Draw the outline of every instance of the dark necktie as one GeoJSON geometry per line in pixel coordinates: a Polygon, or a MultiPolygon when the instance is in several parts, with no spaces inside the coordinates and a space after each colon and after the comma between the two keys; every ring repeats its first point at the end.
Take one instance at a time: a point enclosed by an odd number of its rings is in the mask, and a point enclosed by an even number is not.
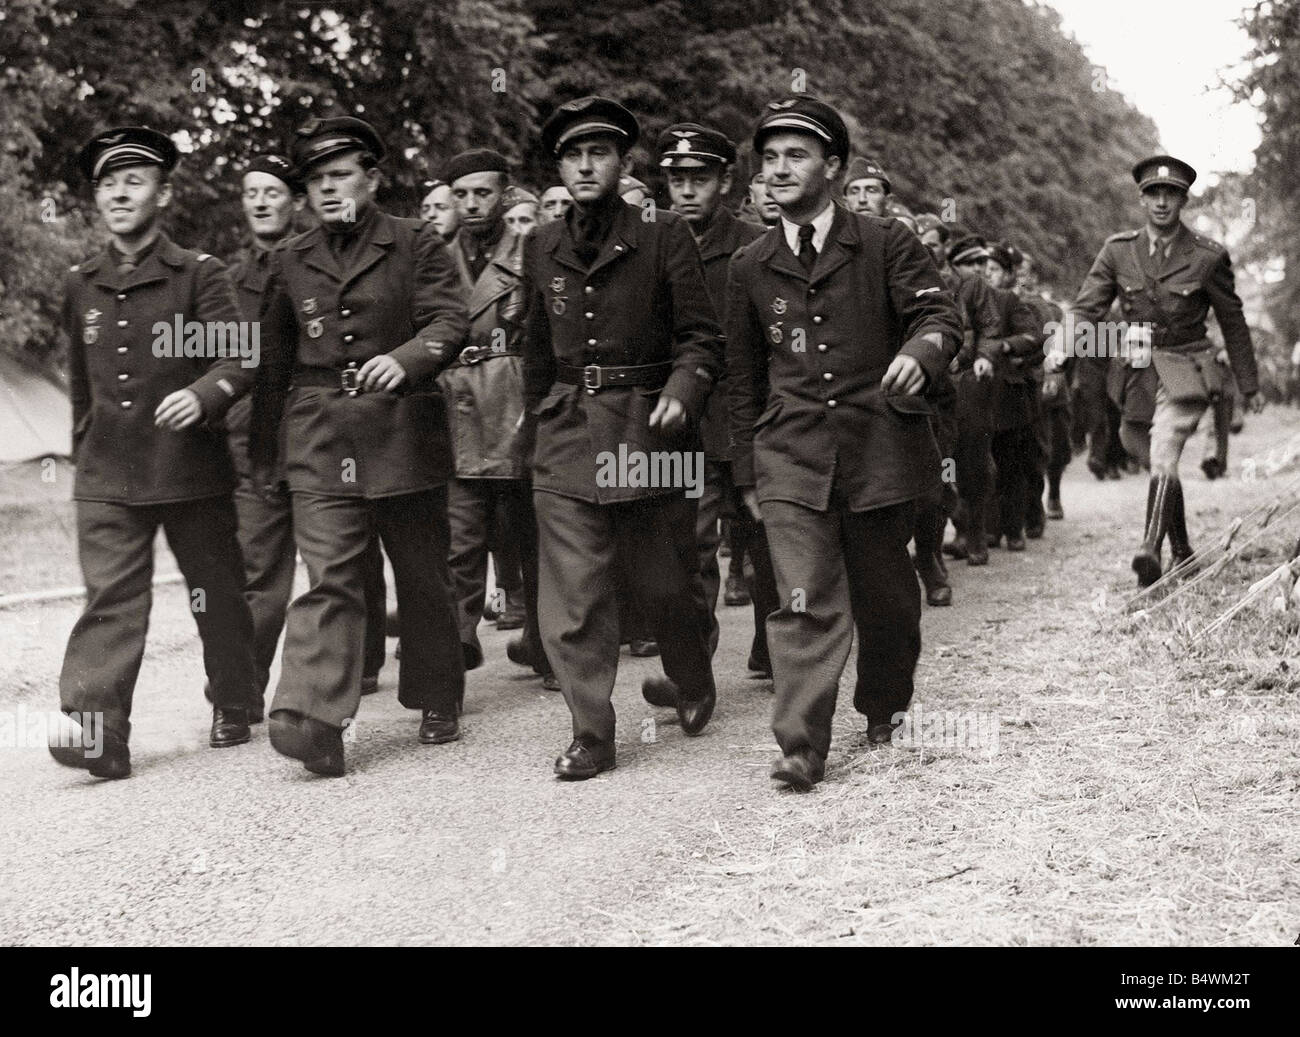
{"type": "Polygon", "coordinates": [[[801,226],[798,233],[799,246],[798,257],[807,272],[811,273],[817,259],[817,251],[813,243],[814,227],[810,224],[801,226]]]}

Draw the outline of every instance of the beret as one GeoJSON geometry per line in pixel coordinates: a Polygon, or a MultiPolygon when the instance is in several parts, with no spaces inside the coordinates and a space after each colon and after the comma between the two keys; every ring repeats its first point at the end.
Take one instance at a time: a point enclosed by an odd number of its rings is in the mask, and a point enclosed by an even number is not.
{"type": "Polygon", "coordinates": [[[442,177],[447,183],[452,184],[461,177],[480,172],[496,172],[508,175],[511,169],[504,156],[492,149],[480,148],[465,151],[458,154],[449,161],[444,169],[442,177]]]}
{"type": "Polygon", "coordinates": [[[294,176],[292,167],[289,161],[281,155],[272,153],[264,153],[256,156],[250,161],[244,171],[244,176],[249,173],[260,172],[273,176],[282,181],[291,191],[300,192],[302,188],[299,180],[294,176]]]}

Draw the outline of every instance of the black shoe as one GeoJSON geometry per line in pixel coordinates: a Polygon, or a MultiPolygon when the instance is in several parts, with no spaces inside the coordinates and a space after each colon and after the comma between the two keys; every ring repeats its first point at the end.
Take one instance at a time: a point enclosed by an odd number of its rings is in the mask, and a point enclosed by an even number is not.
{"type": "Polygon", "coordinates": [[[726,606],[745,606],[750,604],[751,600],[750,595],[742,579],[734,575],[727,577],[724,593],[724,602],[726,606]]]}
{"type": "Polygon", "coordinates": [[[1026,541],[1024,537],[1018,535],[1014,536],[1008,535],[1006,539],[1006,549],[1010,552],[1022,552],[1026,550],[1026,541]]]}
{"type": "Polygon", "coordinates": [[[1106,479],[1114,481],[1121,480],[1122,476],[1118,466],[1116,465],[1111,465],[1106,468],[1105,475],[1106,479]]]}
{"type": "Polygon", "coordinates": [[[893,730],[900,724],[887,722],[885,723],[869,724],[867,735],[869,745],[875,746],[892,743],[893,730]]]}
{"type": "Polygon", "coordinates": [[[633,639],[630,643],[630,654],[635,657],[653,657],[659,655],[659,646],[655,640],[647,639],[633,639]]]}
{"type": "Polygon", "coordinates": [[[679,696],[677,703],[677,711],[684,733],[690,736],[696,736],[702,732],[713,714],[716,704],[716,691],[710,688],[703,697],[696,699],[686,699],[679,696]]]}
{"type": "Polygon", "coordinates": [[[1149,484],[1144,541],[1132,561],[1132,567],[1138,578],[1139,587],[1144,588],[1150,586],[1160,579],[1162,572],[1161,558],[1163,541],[1168,530],[1174,507],[1172,498],[1175,484],[1181,487],[1177,480],[1164,476],[1151,478],[1149,484]]]}
{"type": "Polygon", "coordinates": [[[511,639],[507,644],[506,653],[509,660],[518,665],[530,668],[539,676],[544,675],[547,671],[544,660],[539,658],[537,654],[524,637],[511,639]]]}
{"type": "Polygon", "coordinates": [[[455,716],[449,716],[433,710],[423,710],[418,735],[418,739],[421,744],[441,744],[459,740],[460,736],[458,720],[455,716]]]}
{"type": "Polygon", "coordinates": [[[379,689],[379,680],[378,675],[370,675],[368,676],[363,676],[361,680],[361,695],[364,696],[376,693],[379,689]]]}
{"type": "Polygon", "coordinates": [[[769,657],[759,655],[752,651],[747,661],[747,669],[754,672],[750,676],[758,679],[772,679],[772,670],[769,657]]]}
{"type": "Polygon", "coordinates": [[[603,746],[591,745],[581,740],[575,740],[567,750],[555,760],[554,771],[557,776],[566,780],[586,780],[615,767],[615,751],[613,746],[603,746]]]}
{"type": "Polygon", "coordinates": [[[1001,535],[991,533],[986,535],[985,543],[987,548],[992,549],[1000,549],[1002,545],[1002,539],[1001,535]]]}
{"type": "Polygon", "coordinates": [[[1064,516],[1063,509],[1059,498],[1049,498],[1047,502],[1045,511],[1046,515],[1049,520],[1063,520],[1064,516]]]}
{"type": "Polygon", "coordinates": [[[1201,463],[1201,468],[1207,479],[1213,481],[1224,474],[1224,467],[1219,461],[1217,457],[1207,457],[1201,463]]]}
{"type": "Polygon", "coordinates": [[[969,552],[966,559],[969,566],[980,566],[987,565],[989,561],[989,555],[986,548],[977,551],[973,550],[969,552]]]}
{"type": "Polygon", "coordinates": [[[1098,463],[1089,458],[1086,464],[1087,468],[1095,477],[1099,481],[1105,481],[1107,474],[1107,466],[1098,463]]]}
{"type": "Polygon", "coordinates": [[[562,689],[559,681],[554,673],[547,673],[542,676],[542,684],[543,690],[547,691],[560,692],[562,689]]]}
{"type": "Polygon", "coordinates": [[[497,621],[497,630],[510,630],[521,629],[524,625],[526,617],[526,610],[523,602],[507,592],[506,599],[506,607],[497,621]]]}
{"type": "Polygon", "coordinates": [[[812,750],[796,751],[780,758],[773,765],[770,776],[775,781],[782,782],[797,792],[807,792],[824,778],[824,764],[812,750]]]}
{"type": "Polygon", "coordinates": [[[131,772],[129,748],[126,740],[101,728],[101,743],[99,755],[94,757],[86,755],[90,747],[83,728],[70,717],[63,715],[59,722],[59,726],[49,732],[48,748],[52,757],[61,765],[87,770],[92,776],[111,780],[126,778],[131,772]]]}
{"type": "Polygon", "coordinates": [[[945,574],[935,561],[933,555],[928,559],[918,559],[913,563],[925,589],[927,603],[931,606],[950,606],[952,601],[952,591],[945,574]]]}
{"type": "Polygon", "coordinates": [[[968,557],[968,552],[966,540],[964,536],[958,536],[952,541],[945,543],[942,548],[942,553],[951,558],[959,560],[968,557]]]}
{"type": "Polygon", "coordinates": [[[345,773],[345,757],[341,730],[292,710],[274,710],[269,719],[269,735],[272,747],[282,755],[301,761],[308,771],[324,776],[339,777],[345,773]]]}
{"type": "Polygon", "coordinates": [[[462,649],[464,665],[464,670],[467,672],[476,669],[482,664],[483,658],[481,647],[476,644],[470,644],[462,643],[462,649]]]}
{"type": "Polygon", "coordinates": [[[647,678],[643,681],[642,690],[643,697],[646,702],[653,706],[664,708],[676,708],[680,698],[680,693],[675,683],[665,676],[647,678]]]}
{"type": "Polygon", "coordinates": [[[496,623],[500,615],[491,603],[491,598],[485,604],[482,613],[482,618],[484,622],[492,623],[496,623]]]}
{"type": "Polygon", "coordinates": [[[245,744],[251,740],[248,708],[232,708],[214,707],[209,743],[211,748],[224,748],[245,744]]]}
{"type": "MultiPolygon", "coordinates": [[[[262,697],[259,695],[251,699],[247,707],[249,724],[255,724],[262,723],[264,719],[264,705],[262,697]]],[[[209,705],[213,703],[210,686],[210,682],[205,680],[204,687],[204,696],[209,705]]],[[[261,685],[265,687],[266,682],[264,678],[261,685]]]]}
{"type": "Polygon", "coordinates": [[[1025,533],[1026,538],[1032,540],[1042,539],[1045,528],[1041,522],[1026,526],[1025,533]]]}

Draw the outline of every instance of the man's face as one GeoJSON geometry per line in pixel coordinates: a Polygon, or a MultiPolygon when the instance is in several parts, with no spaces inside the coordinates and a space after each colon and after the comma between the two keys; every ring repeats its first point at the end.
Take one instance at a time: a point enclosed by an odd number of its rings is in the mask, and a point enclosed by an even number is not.
{"type": "Polygon", "coordinates": [[[763,222],[774,223],[779,219],[780,213],[779,207],[769,194],[762,174],[758,174],[751,180],[750,189],[750,200],[763,222]]]}
{"type": "Polygon", "coordinates": [[[768,193],[784,213],[802,215],[827,198],[832,181],[839,172],[841,163],[838,156],[827,157],[819,140],[809,135],[782,131],[770,134],[764,142],[762,150],[762,171],[768,193]]]}
{"type": "Polygon", "coordinates": [[[141,237],[151,230],[170,201],[171,185],[163,182],[161,168],[153,165],[135,165],[116,168],[102,175],[94,184],[94,194],[96,205],[110,233],[117,237],[129,239],[141,237]]]}
{"type": "Polygon", "coordinates": [[[458,227],[458,216],[450,185],[443,184],[431,191],[422,202],[421,211],[422,219],[432,224],[437,232],[444,240],[448,240],[455,234],[458,227]]]}
{"type": "Polygon", "coordinates": [[[1011,280],[1011,273],[999,263],[990,259],[985,264],[984,274],[990,286],[994,288],[1001,289],[1008,287],[1011,280]]]}
{"type": "Polygon", "coordinates": [[[242,185],[242,207],[247,222],[253,236],[264,241],[276,241],[286,233],[298,206],[292,193],[282,180],[266,172],[257,171],[244,174],[242,185]]]}
{"type": "Polygon", "coordinates": [[[561,185],[556,185],[546,190],[542,195],[540,201],[540,222],[544,224],[563,219],[573,204],[573,200],[567,189],[561,185]]]}
{"type": "Polygon", "coordinates": [[[450,186],[459,226],[469,233],[479,237],[488,236],[499,224],[503,211],[503,194],[506,186],[504,175],[495,171],[480,171],[457,178],[450,186]]]}
{"type": "Polygon", "coordinates": [[[1039,289],[1039,279],[1032,259],[1026,255],[1023,259],[1018,271],[1017,280],[1017,288],[1027,292],[1036,293],[1039,289]]]}
{"type": "Polygon", "coordinates": [[[1168,231],[1178,224],[1181,212],[1187,200],[1186,192],[1174,186],[1161,184],[1146,188],[1141,194],[1141,204],[1147,216],[1148,223],[1161,232],[1168,231]]]}
{"type": "Polygon", "coordinates": [[[931,254],[936,266],[943,267],[946,255],[946,245],[939,231],[931,228],[921,235],[921,241],[931,254]]]}
{"type": "Polygon", "coordinates": [[[324,224],[337,225],[356,222],[371,203],[378,186],[379,174],[376,168],[364,169],[361,164],[361,151],[352,151],[324,160],[310,168],[306,175],[306,184],[309,204],[313,212],[324,224]]]}
{"type": "Polygon", "coordinates": [[[863,178],[854,181],[846,186],[844,194],[846,204],[851,212],[881,216],[885,215],[887,197],[888,193],[883,182],[877,178],[863,178]]]}
{"type": "Polygon", "coordinates": [[[957,264],[952,264],[953,268],[962,278],[985,277],[985,268],[993,264],[984,259],[977,259],[957,264]]]}
{"type": "Polygon", "coordinates": [[[577,204],[589,204],[615,196],[622,171],[622,159],[613,137],[606,135],[594,135],[573,140],[565,145],[559,158],[559,174],[565,186],[577,204]]]}
{"type": "Polygon", "coordinates": [[[507,227],[513,232],[521,236],[526,236],[538,226],[538,208],[535,203],[525,201],[517,204],[507,211],[504,217],[507,227]]]}
{"type": "Polygon", "coordinates": [[[730,174],[718,165],[714,164],[704,168],[669,168],[668,173],[668,186],[672,211],[679,213],[688,223],[697,226],[705,226],[711,221],[730,185],[730,174]]]}

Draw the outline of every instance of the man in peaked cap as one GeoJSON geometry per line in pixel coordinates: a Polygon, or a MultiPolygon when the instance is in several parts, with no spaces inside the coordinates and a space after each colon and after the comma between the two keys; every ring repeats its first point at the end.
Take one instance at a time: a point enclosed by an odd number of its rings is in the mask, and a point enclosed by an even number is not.
{"type": "Polygon", "coordinates": [[[228,328],[244,331],[229,278],[218,259],[178,247],[160,229],[171,196],[169,177],[179,154],[168,136],[144,127],[128,125],[97,134],[79,151],[78,164],[93,186],[94,200],[109,233],[108,248],[70,269],[65,285],[62,325],[68,337],[78,549],[87,594],[85,607],[69,637],[58,684],[65,726],[52,737],[49,750],[57,761],[105,779],[130,775],[129,736],[133,694],[146,643],[156,532],[161,525],[190,591],[214,705],[209,745],[220,749],[249,742],[249,705],[255,691],[252,620],[245,599],[232,493],[236,481],[220,423],[232,402],[250,387],[255,371],[243,344],[252,345],[251,333],[229,342],[228,328]],[[158,327],[186,329],[183,343],[158,334],[158,327]],[[220,344],[201,333],[215,325],[223,330],[220,344]],[[195,351],[190,329],[198,325],[200,350],[195,351]]]}
{"type": "Polygon", "coordinates": [[[430,224],[390,216],[375,205],[383,143],[368,124],[353,118],[313,119],[297,132],[292,157],[319,225],[274,252],[263,334],[266,361],[254,403],[251,450],[259,467],[282,440],[286,474],[293,500],[295,539],[308,570],[310,588],[289,605],[280,679],[269,715],[272,746],[315,773],[337,777],[345,772],[342,730],[354,719],[360,699],[366,621],[364,557],[375,529],[391,561],[396,583],[401,653],[398,702],[421,713],[418,741],[434,745],[457,739],[465,671],[447,573],[449,538],[446,506],[451,460],[445,405],[433,379],[453,361],[468,326],[459,276],[438,234],[430,224]]]}
{"type": "Polygon", "coordinates": [[[846,172],[843,196],[849,211],[885,217],[891,189],[891,182],[884,170],[876,161],[858,156],[850,161],[846,172]]]}
{"type": "Polygon", "coordinates": [[[850,213],[834,202],[850,145],[844,123],[833,107],[804,94],[767,105],[752,137],[769,191],[781,209],[781,223],[737,252],[730,263],[726,307],[727,372],[734,443],[734,476],[755,519],[764,522],[782,606],[766,620],[776,694],[773,730],[782,753],[770,773],[774,780],[804,791],[823,778],[839,681],[857,631],[859,645],[854,706],[867,716],[872,743],[887,742],[909,703],[920,645],[920,597],[907,545],[912,536],[916,503],[940,480],[940,458],[928,418],[932,410],[926,395],[961,345],[961,322],[925,246],[901,223],[850,213]]]}
{"type": "Polygon", "coordinates": [[[1131,170],[1146,217],[1145,227],[1112,235],[1103,245],[1072,306],[1077,335],[1101,320],[1117,297],[1126,326],[1125,345],[1131,367],[1154,362],[1159,380],[1150,437],[1151,471],[1143,541],[1132,562],[1140,586],[1149,586],[1162,576],[1162,542],[1169,535],[1174,567],[1187,571],[1194,554],[1187,532],[1183,494],[1178,467],[1183,448],[1205,411],[1223,393],[1213,342],[1207,337],[1206,316],[1213,308],[1234,375],[1250,409],[1261,410],[1256,359],[1235,284],[1229,254],[1222,245],[1189,230],[1180,219],[1197,172],[1190,165],[1166,154],[1140,160],[1131,170]]]}
{"type": "Polygon", "coordinates": [[[618,197],[619,174],[639,132],[633,115],[613,100],[588,96],[560,106],[543,127],[543,141],[576,205],[565,219],[539,228],[525,243],[525,267],[530,299],[524,347],[525,400],[535,444],[532,457],[534,496],[539,526],[540,614],[543,640],[573,718],[573,742],[554,764],[561,779],[588,779],[615,765],[615,717],[611,702],[619,652],[616,573],[620,564],[632,575],[658,644],[684,734],[698,735],[712,715],[716,698],[708,639],[709,624],[695,540],[696,504],[703,466],[696,428],[722,368],[722,341],[694,239],[683,218],[664,211],[650,219],[618,197]],[[642,479],[635,471],[653,456],[669,463],[669,478],[642,479]]]}

